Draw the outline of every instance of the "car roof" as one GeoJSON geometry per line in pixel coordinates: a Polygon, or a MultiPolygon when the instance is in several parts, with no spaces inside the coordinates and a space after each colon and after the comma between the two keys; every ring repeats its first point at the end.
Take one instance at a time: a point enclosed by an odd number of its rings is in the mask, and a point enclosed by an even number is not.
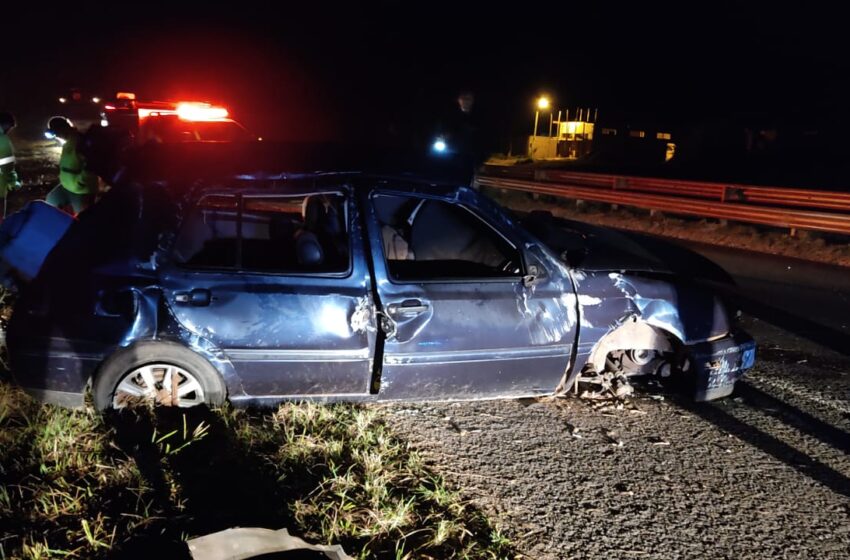
{"type": "Polygon", "coordinates": [[[215,143],[152,144],[133,150],[127,158],[123,180],[144,184],[155,183],[178,188],[204,189],[205,184],[211,188],[231,185],[243,192],[282,191],[287,183],[296,185],[302,180],[322,178],[322,183],[364,183],[353,179],[369,177],[371,185],[376,181],[391,182],[394,190],[419,190],[426,186],[436,193],[449,194],[468,181],[449,159],[418,158],[413,155],[366,147],[327,143],[228,142],[215,143]]]}

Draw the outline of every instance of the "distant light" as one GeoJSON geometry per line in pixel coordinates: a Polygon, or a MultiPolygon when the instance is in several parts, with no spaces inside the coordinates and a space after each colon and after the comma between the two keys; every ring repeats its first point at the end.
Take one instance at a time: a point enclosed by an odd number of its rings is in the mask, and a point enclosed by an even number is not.
{"type": "Polygon", "coordinates": [[[212,121],[226,118],[229,114],[226,108],[222,107],[212,106],[206,103],[190,102],[177,103],[176,112],[180,119],[190,121],[212,121]]]}
{"type": "Polygon", "coordinates": [[[537,100],[537,106],[539,110],[545,110],[550,108],[550,101],[548,97],[542,96],[537,100]]]}
{"type": "Polygon", "coordinates": [[[108,105],[104,105],[104,109],[107,110],[114,110],[117,108],[113,105],[107,104],[108,105]]]}
{"type": "Polygon", "coordinates": [[[63,97],[59,97],[58,100],[59,102],[63,104],[67,102],[67,99],[63,97]]]}
{"type": "Polygon", "coordinates": [[[91,101],[96,104],[100,103],[101,99],[99,97],[95,96],[96,97],[92,97],[91,101]]]}
{"type": "Polygon", "coordinates": [[[665,153],[665,162],[669,162],[675,157],[676,149],[676,143],[667,143],[665,153]]]}
{"type": "Polygon", "coordinates": [[[108,127],[109,123],[109,122],[106,118],[100,120],[101,127],[108,127]]]}
{"type": "Polygon", "coordinates": [[[52,132],[48,130],[44,132],[44,135],[46,139],[51,140],[57,140],[61,146],[62,145],[63,145],[67,142],[63,139],[58,137],[52,132]]]}
{"type": "Polygon", "coordinates": [[[257,140],[258,141],[263,141],[263,138],[262,137],[258,137],[257,140]]]}
{"type": "Polygon", "coordinates": [[[127,92],[118,92],[116,95],[116,99],[121,99],[134,100],[137,98],[136,97],[135,93],[127,92]]]}
{"type": "Polygon", "coordinates": [[[440,153],[445,153],[447,150],[447,145],[443,138],[437,138],[432,146],[433,151],[440,153]]]}

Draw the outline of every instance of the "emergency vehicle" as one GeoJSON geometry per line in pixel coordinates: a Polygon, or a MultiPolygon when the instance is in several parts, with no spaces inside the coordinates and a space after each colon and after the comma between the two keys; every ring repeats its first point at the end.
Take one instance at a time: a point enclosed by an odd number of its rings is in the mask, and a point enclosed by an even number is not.
{"type": "Polygon", "coordinates": [[[83,132],[96,125],[101,118],[99,114],[101,111],[101,101],[100,97],[91,95],[79,88],[71,88],[56,99],[57,103],[52,111],[55,115],[64,117],[69,120],[75,128],[83,132]]]}
{"type": "Polygon", "coordinates": [[[229,113],[226,108],[196,101],[139,101],[134,93],[120,91],[113,100],[104,103],[101,115],[101,125],[105,127],[126,129],[137,144],[144,144],[149,142],[166,143],[197,142],[240,142],[261,140],[239,123],[229,117],[229,113]]]}

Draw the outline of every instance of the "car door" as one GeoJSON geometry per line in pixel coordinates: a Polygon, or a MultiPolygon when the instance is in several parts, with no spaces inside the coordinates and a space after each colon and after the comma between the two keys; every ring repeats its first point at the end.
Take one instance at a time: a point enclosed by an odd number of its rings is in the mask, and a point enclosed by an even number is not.
{"type": "Polygon", "coordinates": [[[266,194],[206,195],[186,217],[171,252],[173,262],[161,276],[168,306],[179,324],[202,342],[219,350],[232,362],[247,396],[360,395],[369,392],[372,358],[375,346],[370,279],[364,257],[361,228],[345,191],[310,191],[273,195],[266,194]]]}
{"type": "Polygon", "coordinates": [[[450,199],[377,190],[367,198],[370,244],[384,332],[379,398],[386,399],[472,399],[542,394],[551,392],[562,379],[568,367],[576,332],[573,285],[563,270],[548,270],[534,245],[524,252],[519,249],[519,240],[498,229],[468,206],[450,199]],[[529,268],[538,274],[534,280],[528,277],[529,268]]]}

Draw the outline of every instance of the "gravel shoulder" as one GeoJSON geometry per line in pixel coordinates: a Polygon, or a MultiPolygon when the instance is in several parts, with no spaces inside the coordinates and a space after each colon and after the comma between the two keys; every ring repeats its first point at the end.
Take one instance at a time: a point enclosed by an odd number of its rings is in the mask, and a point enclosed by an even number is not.
{"type": "Polygon", "coordinates": [[[750,319],[745,327],[758,336],[762,353],[760,363],[731,399],[698,405],[674,394],[642,394],[623,405],[585,401],[578,398],[385,406],[380,408],[390,426],[422,453],[436,469],[497,522],[525,555],[534,558],[696,558],[847,558],[850,553],[850,372],[846,358],[790,336],[769,325],[750,319]]]}

